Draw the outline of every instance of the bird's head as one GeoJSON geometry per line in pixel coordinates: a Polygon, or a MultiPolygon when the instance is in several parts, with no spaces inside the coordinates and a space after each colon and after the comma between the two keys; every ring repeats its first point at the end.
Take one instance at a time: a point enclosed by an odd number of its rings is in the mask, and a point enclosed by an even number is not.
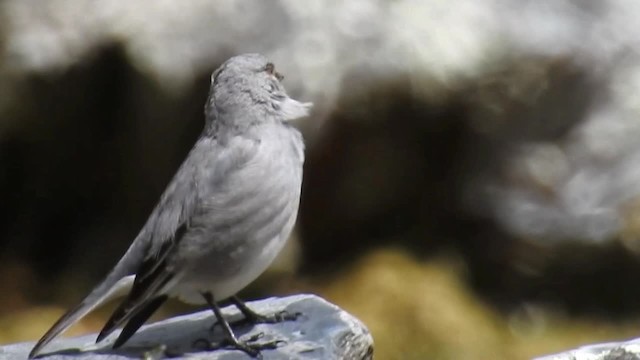
{"type": "Polygon", "coordinates": [[[302,117],[307,116],[312,105],[311,103],[302,103],[289,97],[281,83],[284,77],[276,71],[275,65],[262,55],[258,54],[243,54],[231,58],[224,63],[211,75],[211,87],[205,111],[209,114],[212,110],[218,119],[229,117],[233,119],[262,118],[274,118],[281,121],[293,120],[302,117]]]}

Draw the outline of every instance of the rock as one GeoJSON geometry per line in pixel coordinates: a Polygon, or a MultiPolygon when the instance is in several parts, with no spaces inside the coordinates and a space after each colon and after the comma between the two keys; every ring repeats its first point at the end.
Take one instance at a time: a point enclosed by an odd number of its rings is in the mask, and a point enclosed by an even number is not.
{"type": "MultiPolygon", "coordinates": [[[[239,325],[233,326],[236,335],[242,340],[259,336],[258,343],[277,340],[282,343],[275,349],[261,351],[264,359],[349,359],[373,359],[373,340],[367,328],[357,319],[338,307],[314,295],[296,295],[282,298],[273,298],[247,303],[251,308],[262,314],[271,314],[282,311],[293,313],[301,313],[297,320],[273,324],[239,325]]],[[[209,309],[196,313],[172,318],[142,327],[122,348],[115,350],[111,349],[111,344],[118,335],[114,334],[99,344],[95,344],[96,333],[73,338],[59,339],[46,348],[47,360],[82,359],[128,360],[132,358],[159,359],[167,357],[197,359],[222,359],[229,360],[250,358],[244,353],[236,350],[222,349],[211,351],[203,349],[204,343],[198,339],[217,341],[222,340],[222,332],[219,326],[215,326],[213,336],[210,331],[215,318],[209,309]]],[[[32,341],[0,347],[0,358],[9,360],[16,359],[24,360],[34,344],[32,341]]],[[[243,319],[241,314],[234,306],[229,306],[223,309],[226,319],[232,322],[243,319]]]]}
{"type": "Polygon", "coordinates": [[[617,342],[613,342],[589,345],[583,346],[576,349],[560,353],[536,358],[535,360],[640,360],[640,337],[632,340],[617,342]]]}

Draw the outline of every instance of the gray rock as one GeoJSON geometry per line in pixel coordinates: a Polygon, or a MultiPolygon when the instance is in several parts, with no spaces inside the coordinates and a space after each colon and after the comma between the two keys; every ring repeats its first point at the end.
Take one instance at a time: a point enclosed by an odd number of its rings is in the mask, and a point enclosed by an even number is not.
{"type": "Polygon", "coordinates": [[[536,358],[535,360],[640,360],[640,338],[636,338],[628,341],[603,343],[583,346],[576,349],[560,353],[536,358]]]}
{"type": "MultiPolygon", "coordinates": [[[[371,359],[373,352],[373,340],[367,328],[357,319],[338,307],[314,295],[297,295],[283,298],[272,298],[248,303],[251,308],[262,314],[270,314],[282,311],[293,313],[301,313],[297,320],[273,324],[241,325],[232,326],[237,336],[242,340],[260,336],[257,342],[266,342],[277,340],[281,342],[277,349],[261,351],[264,359],[371,359]]],[[[51,345],[45,354],[51,354],[45,358],[51,360],[71,359],[75,360],[88,359],[121,360],[135,358],[153,359],[172,358],[206,359],[210,360],[217,359],[231,360],[238,359],[249,359],[248,355],[240,351],[226,349],[204,350],[204,342],[197,339],[217,341],[223,339],[220,326],[215,327],[212,335],[211,328],[215,320],[212,311],[206,310],[197,313],[176,317],[149,325],[140,329],[124,347],[114,351],[110,345],[118,334],[114,334],[99,344],[95,344],[96,334],[72,338],[59,339],[51,345]]],[[[26,342],[0,347],[0,358],[8,360],[24,360],[34,343],[26,342]]],[[[223,309],[226,319],[231,322],[241,320],[242,314],[232,305],[223,309]]]]}

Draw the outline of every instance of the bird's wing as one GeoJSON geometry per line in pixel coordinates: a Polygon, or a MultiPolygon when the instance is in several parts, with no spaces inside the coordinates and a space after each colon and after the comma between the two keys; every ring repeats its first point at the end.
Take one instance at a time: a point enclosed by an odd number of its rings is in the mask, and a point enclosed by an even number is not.
{"type": "MultiPolygon", "coordinates": [[[[231,148],[218,145],[214,139],[206,136],[200,138],[168,186],[147,222],[125,254],[105,279],[84,298],[82,302],[63,315],[45,334],[34,347],[29,355],[30,359],[38,355],[44,347],[56,337],[98,306],[122,292],[114,289],[119,283],[132,284],[129,275],[135,274],[136,278],[127,299],[112,317],[108,325],[113,321],[116,326],[135,316],[137,312],[144,310],[157,297],[162,296],[158,292],[172,276],[163,265],[176,243],[188,227],[190,218],[197,209],[198,193],[198,178],[202,176],[202,171],[206,171],[207,181],[215,181],[216,176],[223,176],[231,169],[247,161],[248,153],[238,152],[231,148]],[[126,312],[126,316],[119,316],[120,311],[126,312]]],[[[111,332],[111,326],[105,326],[106,333],[111,332]]]]}
{"type": "MultiPolygon", "coordinates": [[[[189,229],[189,221],[199,210],[200,193],[199,182],[203,182],[216,184],[220,182],[219,176],[230,177],[233,171],[240,169],[250,161],[255,153],[253,142],[240,138],[236,138],[225,147],[218,146],[217,142],[207,139],[194,148],[161,199],[159,206],[153,212],[145,229],[149,231],[150,249],[136,272],[136,277],[131,290],[126,298],[114,312],[101,331],[96,341],[99,342],[125,323],[126,325],[114,344],[114,349],[124,344],[167,298],[162,291],[180,269],[171,269],[167,264],[175,253],[175,249],[189,229]]],[[[208,191],[205,196],[213,196],[208,191]]]]}
{"type": "Polygon", "coordinates": [[[127,325],[114,344],[114,348],[118,347],[128,340],[166,299],[166,295],[161,294],[162,289],[175,275],[166,265],[168,258],[175,246],[182,238],[186,232],[187,224],[183,223],[176,232],[173,241],[165,241],[159,253],[150,255],[143,261],[138,270],[131,290],[125,299],[113,313],[97,337],[96,342],[101,341],[123,324],[128,321],[127,325]]]}

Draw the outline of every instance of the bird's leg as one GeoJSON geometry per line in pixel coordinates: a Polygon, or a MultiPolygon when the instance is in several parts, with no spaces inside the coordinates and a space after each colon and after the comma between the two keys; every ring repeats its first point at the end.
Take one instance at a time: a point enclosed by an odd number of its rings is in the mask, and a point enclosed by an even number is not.
{"type": "MultiPolygon", "coordinates": [[[[221,326],[225,335],[225,340],[220,344],[211,344],[212,349],[228,346],[238,350],[244,351],[244,352],[253,357],[261,358],[260,351],[264,349],[272,349],[276,348],[279,342],[277,341],[259,344],[250,344],[246,342],[239,341],[233,332],[228,322],[225,320],[219,307],[214,300],[213,295],[208,292],[204,292],[202,295],[211,309],[212,309],[217,319],[217,321],[221,326]]],[[[250,341],[257,341],[263,334],[259,334],[250,338],[250,341]]]]}
{"type": "Polygon", "coordinates": [[[277,323],[287,321],[295,321],[302,313],[290,313],[286,311],[281,311],[276,313],[272,315],[264,315],[257,313],[250,308],[240,299],[236,296],[232,296],[230,300],[242,313],[245,318],[239,322],[248,322],[253,324],[262,323],[277,323]]]}

